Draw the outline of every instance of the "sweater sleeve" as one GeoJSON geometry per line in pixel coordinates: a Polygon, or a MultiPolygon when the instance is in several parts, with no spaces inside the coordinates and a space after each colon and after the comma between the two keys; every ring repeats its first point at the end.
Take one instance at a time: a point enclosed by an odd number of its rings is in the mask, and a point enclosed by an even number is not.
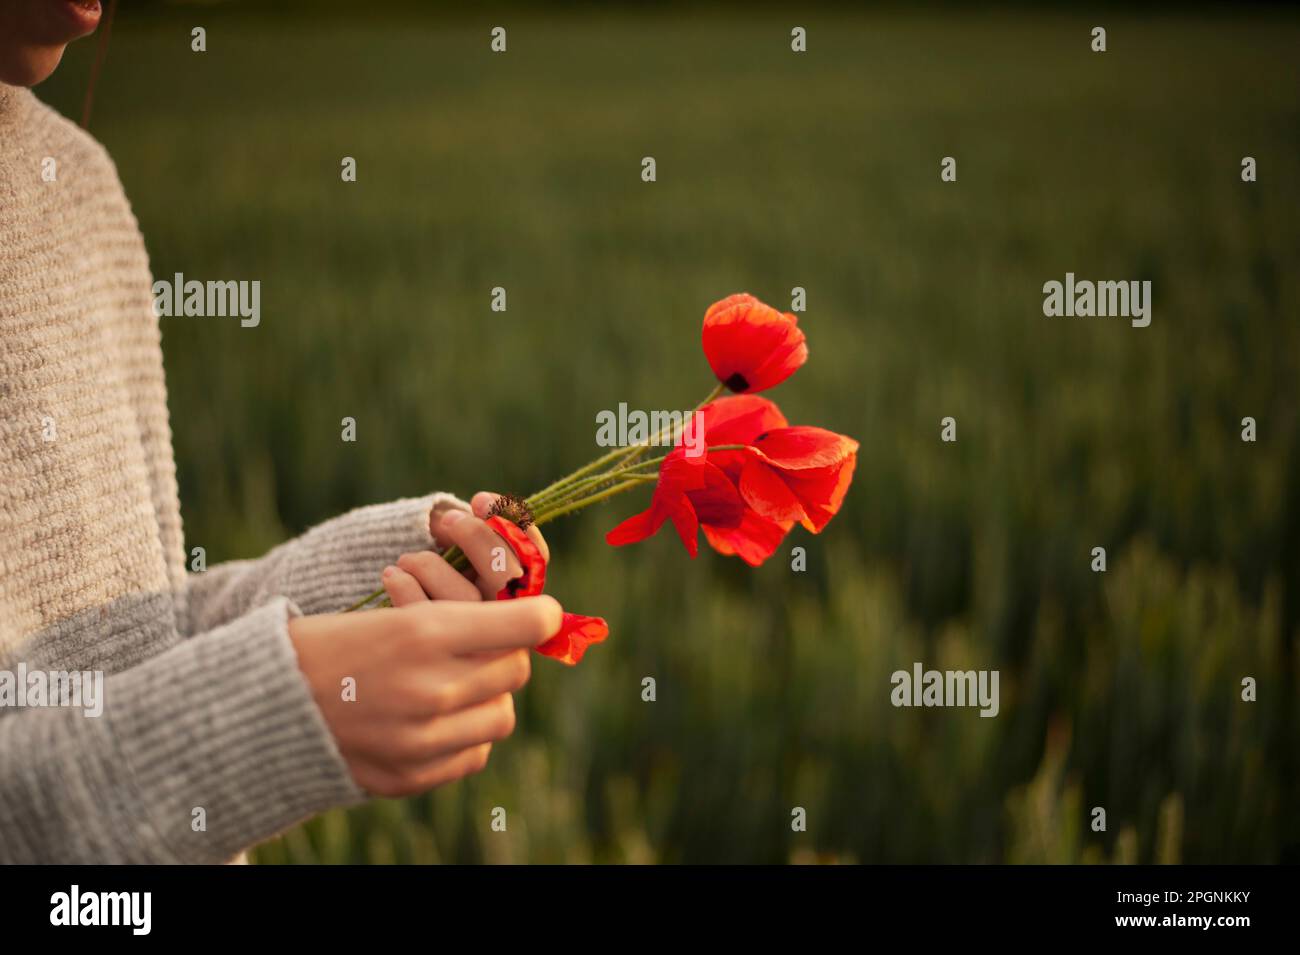
{"type": "Polygon", "coordinates": [[[223,563],[187,577],[185,598],[186,612],[178,615],[189,633],[201,633],[247,612],[279,594],[287,597],[306,614],[340,612],[379,588],[382,570],[404,552],[426,550],[436,546],[428,530],[429,511],[441,501],[464,508],[469,506],[450,494],[435,494],[359,508],[323,523],[257,559],[223,563]]]}
{"type": "Polygon", "coordinates": [[[219,629],[192,638],[132,669],[110,676],[104,681],[102,714],[95,718],[72,708],[26,708],[0,719],[0,748],[5,764],[0,784],[0,863],[218,863],[320,811],[362,799],[299,670],[286,623],[298,610],[282,596],[219,629]]]}

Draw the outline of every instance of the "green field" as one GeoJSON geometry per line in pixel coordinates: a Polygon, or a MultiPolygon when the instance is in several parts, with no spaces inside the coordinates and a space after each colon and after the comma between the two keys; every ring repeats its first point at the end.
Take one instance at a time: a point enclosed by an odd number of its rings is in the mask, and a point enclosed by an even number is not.
{"type": "MultiPolygon", "coordinates": [[[[790,17],[778,13],[500,14],[452,18],[430,11],[255,17],[205,7],[122,16],[116,25],[91,128],[114,155],[158,275],[262,280],[261,326],[216,319],[162,320],[186,534],[214,560],[251,556],[350,506],[436,489],[532,491],[594,455],[595,414],[606,407],[688,408],[711,384],[697,334],[707,304],[741,289],[788,308],[792,286],[808,289],[809,365],[772,395],[793,421],[823,425],[861,440],[858,474],[842,515],[818,538],[796,529],[779,555],[757,570],[707,552],[691,563],[671,534],[612,552],[602,534],[645,501],[631,496],[551,526],[553,592],[571,608],[608,617],[614,634],[573,670],[540,659],[518,705],[520,727],[481,775],[421,798],[332,813],[257,850],[258,862],[1296,861],[1300,854],[1296,636],[1300,634],[1300,98],[1294,74],[1300,21],[1253,15],[1172,19],[1105,14],[1109,52],[1089,51],[1087,16],[800,13],[810,52],[789,52],[790,17]],[[912,665],[1001,670],[1001,713],[893,708],[889,675],[912,665]],[[1153,281],[1153,320],[1044,318],[1042,284],[1065,276],[1153,281]],[[506,55],[489,52],[488,30],[499,21],[509,29],[506,55]],[[208,53],[189,52],[189,28],[207,26],[208,53]],[[791,545],[808,548],[808,572],[790,571],[791,545]],[[940,157],[957,157],[958,182],[940,182],[940,157]],[[358,182],[340,182],[341,157],[357,157],[358,182]],[[508,312],[489,311],[491,287],[508,289],[508,312]],[[958,442],[938,440],[943,416],[958,419],[958,442]],[[340,442],[341,417],[357,418],[358,442],[340,442]],[[1089,570],[1092,547],[1107,547],[1107,573],[1089,570]],[[656,157],[658,182],[641,182],[641,157],[656,157]],[[1259,182],[1240,181],[1245,155],[1258,159],[1259,182]],[[1239,439],[1245,415],[1258,419],[1258,442],[1239,439]],[[489,830],[495,806],[508,809],[507,833],[489,830]],[[807,832],[791,832],[791,808],[807,809],[807,832]],[[1258,680],[1258,702],[1240,701],[1245,676],[1258,680]],[[1107,831],[1088,828],[1093,806],[1107,809],[1107,831]],[[657,679],[657,702],[641,702],[643,677],[657,679]]],[[[39,95],[77,117],[94,47],[84,40],[39,95]]]]}

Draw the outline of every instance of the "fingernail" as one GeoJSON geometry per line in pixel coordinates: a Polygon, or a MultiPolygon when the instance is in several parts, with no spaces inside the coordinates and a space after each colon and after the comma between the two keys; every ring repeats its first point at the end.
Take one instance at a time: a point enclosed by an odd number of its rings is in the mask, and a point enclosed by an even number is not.
{"type": "Polygon", "coordinates": [[[442,522],[444,527],[448,527],[462,520],[466,515],[464,511],[458,508],[450,510],[442,516],[442,522]]]}
{"type": "Polygon", "coordinates": [[[382,578],[388,578],[394,573],[396,568],[390,565],[391,566],[386,566],[382,572],[382,578]]]}

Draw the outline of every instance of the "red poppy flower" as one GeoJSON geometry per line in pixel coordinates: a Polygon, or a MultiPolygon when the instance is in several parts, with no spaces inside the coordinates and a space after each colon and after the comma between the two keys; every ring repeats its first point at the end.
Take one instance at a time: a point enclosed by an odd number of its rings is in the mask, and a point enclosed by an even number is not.
{"type": "Polygon", "coordinates": [[[737,393],[758,392],[774,386],[785,380],[806,361],[808,355],[804,334],[797,326],[795,314],[780,312],[747,293],[730,296],[714,304],[706,311],[703,322],[702,342],[706,357],[715,375],[730,390],[737,393]]]}
{"type": "MultiPolygon", "coordinates": [[[[744,450],[711,452],[705,457],[689,458],[679,446],[663,462],[649,509],[624,521],[607,534],[606,541],[615,547],[637,542],[655,534],[666,520],[671,520],[690,556],[698,555],[698,531],[702,529],[709,544],[722,555],[736,555],[755,567],[772,555],[794,521],[773,520],[746,506],[737,486],[744,465],[744,450]]],[[[786,420],[774,403],[757,396],[737,396],[717,400],[701,409],[703,432],[709,444],[748,444],[764,431],[785,426],[786,420]]]]}
{"type": "MultiPolygon", "coordinates": [[[[485,522],[508,542],[524,570],[521,576],[508,580],[495,599],[500,600],[539,595],[544,590],[546,563],[537,545],[525,531],[513,522],[501,516],[492,516],[485,522]]],[[[562,616],[562,622],[559,630],[536,648],[537,652],[572,666],[580,661],[589,645],[605,640],[610,630],[604,619],[565,612],[562,616]]]]}
{"type": "Polygon", "coordinates": [[[773,521],[797,520],[812,533],[819,533],[839,510],[851,481],[859,445],[853,439],[817,427],[782,427],[760,434],[754,440],[741,469],[739,488],[744,501],[763,517],[773,521]]]}

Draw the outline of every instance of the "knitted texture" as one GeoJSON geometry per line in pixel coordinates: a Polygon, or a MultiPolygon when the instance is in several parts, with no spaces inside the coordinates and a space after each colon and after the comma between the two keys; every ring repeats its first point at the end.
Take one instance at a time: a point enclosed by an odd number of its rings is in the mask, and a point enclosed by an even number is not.
{"type": "Polygon", "coordinates": [[[0,862],[218,862],[316,812],[361,799],[299,670],[287,626],[294,614],[339,611],[375,588],[383,567],[401,553],[433,547],[427,528],[433,495],[364,508],[322,524],[258,560],[232,562],[187,575],[160,346],[144,245],[114,169],[103,148],[25,90],[0,85],[0,670],[102,670],[105,674],[103,716],[93,718],[74,708],[0,706],[0,862]]]}

